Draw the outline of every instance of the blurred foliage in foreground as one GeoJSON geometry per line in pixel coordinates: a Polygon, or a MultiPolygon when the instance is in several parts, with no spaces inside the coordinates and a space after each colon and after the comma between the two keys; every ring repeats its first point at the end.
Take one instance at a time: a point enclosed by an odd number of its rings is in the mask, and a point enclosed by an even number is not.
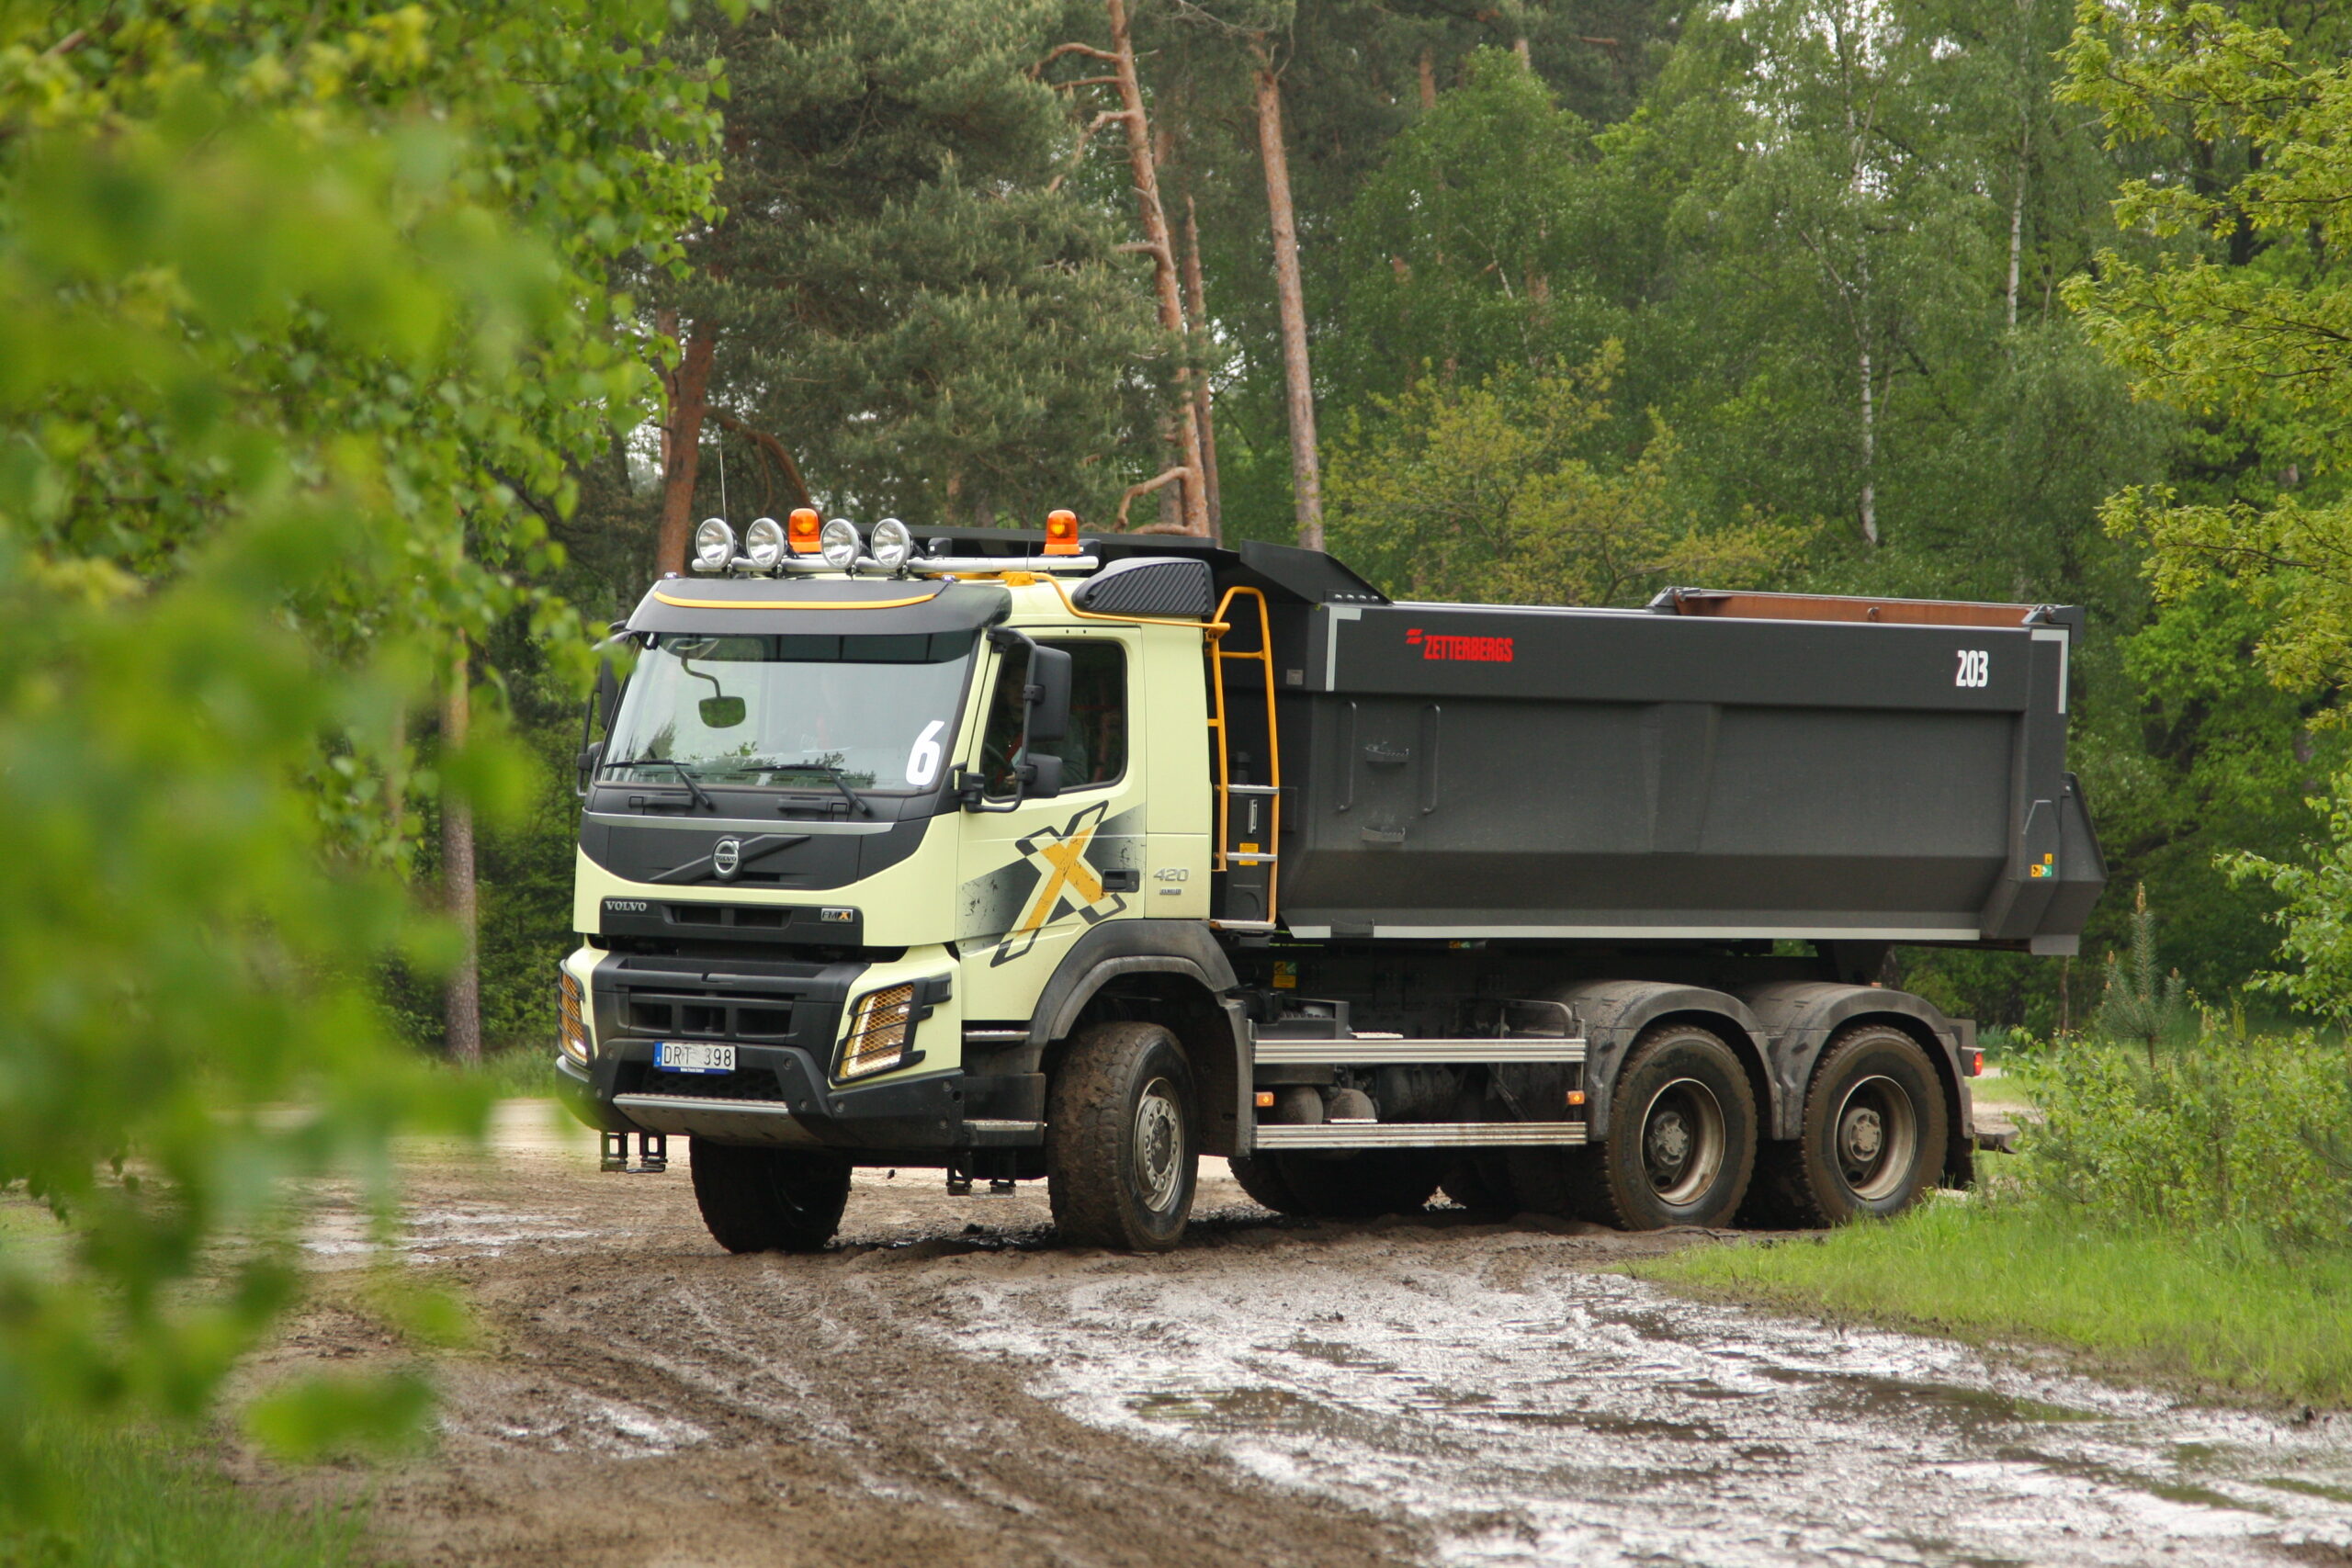
{"type": "MultiPolygon", "coordinates": [[[[67,1501],[24,1438],[32,1411],[191,1416],[295,1291],[300,1216],[290,1179],[343,1171],[383,1199],[386,1140],[395,1129],[478,1125],[480,1091],[387,1047],[366,978],[388,954],[429,968],[450,944],[397,883],[408,715],[427,701],[458,639],[519,615],[560,646],[581,645],[576,617],[516,577],[551,559],[547,529],[571,503],[569,469],[643,416],[653,378],[606,272],[625,260],[662,265],[709,198],[708,170],[677,156],[708,136],[707,84],[646,53],[670,17],[662,0],[389,9],[348,4],[0,6],[0,610],[11,626],[0,656],[0,1185],[30,1192],[70,1224],[64,1250],[0,1238],[0,1508],[53,1515],[67,1501]]],[[[255,1425],[299,1450],[415,1411],[407,1384],[288,1392],[255,1425]]],[[[495,742],[442,760],[447,783],[491,809],[514,793],[518,768],[495,742]]]]}

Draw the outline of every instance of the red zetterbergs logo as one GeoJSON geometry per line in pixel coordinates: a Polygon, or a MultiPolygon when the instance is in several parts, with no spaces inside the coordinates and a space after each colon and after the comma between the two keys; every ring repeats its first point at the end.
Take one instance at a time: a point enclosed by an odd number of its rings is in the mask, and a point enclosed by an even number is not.
{"type": "Polygon", "coordinates": [[[1422,628],[1408,628],[1405,638],[1408,646],[1419,646],[1424,660],[1451,661],[1510,662],[1514,660],[1514,638],[1507,637],[1479,637],[1436,634],[1425,635],[1422,628]]]}

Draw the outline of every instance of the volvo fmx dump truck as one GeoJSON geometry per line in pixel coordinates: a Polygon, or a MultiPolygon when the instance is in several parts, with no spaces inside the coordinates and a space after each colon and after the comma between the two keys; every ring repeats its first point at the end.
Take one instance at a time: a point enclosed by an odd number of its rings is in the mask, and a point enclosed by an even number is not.
{"type": "Polygon", "coordinates": [[[1395,603],[1323,552],[1159,536],[1084,537],[1067,512],[1035,533],[855,525],[806,513],[698,530],[694,573],[659,581],[616,634],[583,751],[575,919],[582,944],[562,963],[560,1075],[578,1114],[610,1135],[690,1138],[693,1189],[715,1238],[733,1250],[819,1248],[837,1229],[854,1165],[944,1168],[953,1190],[1044,1179],[1058,1227],[1074,1241],[1136,1250],[1170,1247],[1186,1227],[1199,1155],[1223,1156],[1255,1199],[1286,1213],[1353,1217],[1419,1209],[1441,1189],[1470,1208],[1571,1213],[1625,1227],[1823,1223],[1899,1211],[1931,1186],[1970,1179],[1974,1025],[1876,981],[1895,943],[2070,954],[2106,874],[2079,786],[2064,768],[2069,652],[2084,624],[2076,609],[1669,590],[1643,610],[1395,603]]]}

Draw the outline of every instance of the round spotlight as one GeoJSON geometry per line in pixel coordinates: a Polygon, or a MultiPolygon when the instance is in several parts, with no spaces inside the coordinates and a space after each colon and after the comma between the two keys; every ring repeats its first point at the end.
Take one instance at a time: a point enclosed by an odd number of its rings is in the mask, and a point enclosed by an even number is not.
{"type": "Polygon", "coordinates": [[[861,549],[861,542],[855,525],[847,519],[838,518],[828,521],[824,525],[820,536],[820,553],[827,566],[837,569],[847,569],[856,564],[861,549]]]}
{"type": "Polygon", "coordinates": [[[711,572],[723,571],[730,566],[736,554],[736,539],[732,529],[724,520],[715,517],[704,520],[696,528],[693,537],[694,568],[699,571],[711,572]]]}
{"type": "Polygon", "coordinates": [[[784,526],[772,517],[760,517],[748,525],[744,537],[744,552],[755,568],[764,571],[775,569],[784,554],[786,541],[784,526]]]}
{"type": "Polygon", "coordinates": [[[885,570],[895,571],[904,567],[913,555],[914,540],[907,525],[896,518],[885,518],[875,526],[870,542],[870,548],[875,561],[885,570]]]}

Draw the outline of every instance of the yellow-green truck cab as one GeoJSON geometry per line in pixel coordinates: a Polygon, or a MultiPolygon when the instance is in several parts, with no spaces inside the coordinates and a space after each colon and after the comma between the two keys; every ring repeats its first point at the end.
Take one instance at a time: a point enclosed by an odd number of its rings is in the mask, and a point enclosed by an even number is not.
{"type": "Polygon", "coordinates": [[[561,963],[560,1079],[576,1113],[614,1138],[689,1137],[695,1192],[715,1237],[735,1250],[821,1247],[838,1226],[854,1166],[944,1168],[953,1187],[1046,1179],[1058,1227],[1077,1241],[1156,1250],[1182,1235],[1199,1155],[1223,1155],[1252,1197],[1285,1213],[1350,1217],[1418,1209],[1441,1189],[1468,1208],[1556,1210],[1632,1227],[1887,1214],[1971,1172],[1973,1025],[1872,981],[1898,942],[2070,953],[2106,874],[2077,784],[2063,768],[2074,609],[1669,591],[1645,611],[1396,604],[1321,552],[1157,536],[1082,537],[1068,513],[1039,532],[858,527],[803,513],[697,530],[695,573],[660,581],[616,632],[583,751],[574,921],[583,943],[561,963]]]}
{"type": "MultiPolygon", "coordinates": [[[[1236,1153],[1246,1092],[1247,1025],[1234,976],[1208,923],[1214,821],[1207,565],[1177,554],[1164,564],[1039,555],[1021,554],[829,570],[665,578],[650,591],[621,633],[635,662],[604,737],[588,752],[573,921],[586,942],[561,966],[567,1035],[558,1066],[574,1110],[605,1131],[691,1136],[707,1212],[758,1207],[718,1191],[795,1166],[817,1172],[814,1226],[831,1234],[824,1206],[846,1163],[944,1167],[960,1182],[1046,1176],[1047,1047],[1111,1010],[1181,1016],[1193,1043],[1166,1076],[1162,1156],[1150,1186],[1160,1220],[1181,1228],[1194,1152],[1236,1153]],[[794,1151],[783,1163],[734,1151],[794,1151]]],[[[805,1235],[752,1219],[720,1239],[787,1246],[805,1235]]],[[[1149,1245],[1148,1220],[1113,1225],[1102,1239],[1149,1245]]]]}

